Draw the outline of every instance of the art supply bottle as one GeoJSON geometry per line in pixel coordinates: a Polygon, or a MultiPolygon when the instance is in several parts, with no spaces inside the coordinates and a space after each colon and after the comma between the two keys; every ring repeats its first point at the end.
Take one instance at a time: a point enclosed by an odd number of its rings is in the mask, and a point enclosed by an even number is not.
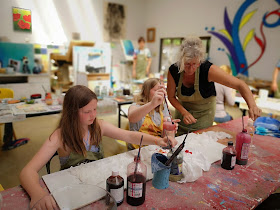
{"type": "Polygon", "coordinates": [[[48,105],[52,105],[53,101],[51,93],[46,93],[45,99],[45,103],[48,105]]]}
{"type": "Polygon", "coordinates": [[[102,98],[104,98],[108,95],[107,92],[107,86],[102,86],[101,95],[102,98]]]}
{"type": "MultiPolygon", "coordinates": [[[[171,164],[171,167],[169,179],[171,181],[176,182],[182,179],[183,177],[182,169],[183,167],[183,154],[181,151],[174,159],[171,164]]],[[[171,156],[172,156],[173,152],[172,153],[171,149],[167,155],[168,160],[171,156]]]]}
{"type": "Polygon", "coordinates": [[[222,156],[221,163],[221,167],[225,169],[230,170],[234,169],[234,168],[236,161],[236,151],[233,145],[233,142],[231,141],[229,141],[227,147],[223,149],[222,154],[223,154],[222,156]]]}
{"type": "Polygon", "coordinates": [[[243,129],[243,131],[237,134],[236,139],[236,150],[237,154],[236,159],[236,163],[240,165],[246,165],[248,161],[248,157],[251,140],[251,136],[248,134],[246,129],[243,129]]]}
{"type": "Polygon", "coordinates": [[[147,169],[146,165],[140,160],[140,156],[138,160],[137,161],[137,156],[134,156],[134,161],[127,166],[127,188],[126,195],[127,203],[133,206],[138,206],[144,203],[145,200],[146,184],[147,169]]]}
{"type": "Polygon", "coordinates": [[[175,136],[176,130],[176,126],[174,122],[173,123],[170,117],[169,118],[168,116],[167,121],[163,122],[163,128],[162,137],[166,136],[166,135],[170,136],[174,138],[175,136]]]}
{"type": "Polygon", "coordinates": [[[248,133],[251,137],[251,147],[253,147],[253,138],[255,130],[255,128],[253,124],[254,124],[254,122],[250,117],[247,122],[247,124],[246,129],[248,133]]]}
{"type": "Polygon", "coordinates": [[[106,184],[106,190],[113,196],[117,203],[117,206],[121,205],[123,203],[124,197],[124,179],[119,175],[119,171],[114,170],[113,172],[112,170],[112,174],[108,179],[107,177],[106,184]]]}
{"type": "Polygon", "coordinates": [[[101,94],[100,87],[99,85],[95,86],[94,91],[94,92],[98,98],[99,96],[100,98],[101,94]]]}

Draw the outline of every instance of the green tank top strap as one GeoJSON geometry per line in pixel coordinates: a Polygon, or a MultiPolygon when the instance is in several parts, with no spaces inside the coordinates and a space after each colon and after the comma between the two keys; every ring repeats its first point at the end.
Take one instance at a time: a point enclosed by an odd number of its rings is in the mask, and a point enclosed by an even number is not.
{"type": "Polygon", "coordinates": [[[67,161],[64,165],[61,165],[61,170],[63,170],[71,167],[72,166],[76,166],[82,163],[85,163],[95,161],[104,158],[103,147],[100,143],[99,148],[99,152],[94,152],[88,151],[87,150],[85,158],[83,155],[77,153],[71,152],[67,161]]]}

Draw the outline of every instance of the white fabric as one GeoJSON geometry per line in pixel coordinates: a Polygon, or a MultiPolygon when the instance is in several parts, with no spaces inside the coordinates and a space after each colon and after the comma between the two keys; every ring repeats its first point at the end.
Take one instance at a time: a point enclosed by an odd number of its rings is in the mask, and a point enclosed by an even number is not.
{"type": "MultiPolygon", "coordinates": [[[[68,186],[80,184],[90,184],[99,186],[106,190],[106,180],[111,174],[113,168],[117,167],[120,175],[124,178],[125,189],[126,188],[127,170],[127,165],[134,160],[134,156],[138,154],[138,149],[130,151],[96,161],[74,167],[61,171],[43,176],[43,179],[51,193],[58,189],[68,186]]],[[[210,131],[200,134],[190,133],[187,138],[184,149],[182,150],[184,162],[183,165],[183,170],[184,178],[179,182],[193,182],[203,175],[202,171],[209,171],[211,164],[221,159],[222,151],[225,146],[217,142],[218,139],[232,138],[232,136],[224,132],[219,132],[210,131]],[[184,152],[188,149],[192,154],[184,152]]],[[[151,157],[153,153],[158,152],[162,150],[159,146],[152,145],[141,148],[141,160],[147,165],[147,180],[151,180],[153,176],[151,169],[151,157]]],[[[176,138],[178,142],[178,147],[182,142],[185,136],[185,135],[176,138]]]]}

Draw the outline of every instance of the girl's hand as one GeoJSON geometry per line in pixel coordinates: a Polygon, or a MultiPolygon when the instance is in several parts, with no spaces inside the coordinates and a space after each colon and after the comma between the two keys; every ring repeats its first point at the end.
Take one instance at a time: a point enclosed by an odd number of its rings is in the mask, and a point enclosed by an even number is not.
{"type": "Polygon", "coordinates": [[[176,126],[176,132],[177,134],[178,126],[178,122],[182,121],[179,119],[175,119],[171,121],[174,122],[176,126]]]}
{"type": "Polygon", "coordinates": [[[249,117],[254,121],[259,117],[261,116],[262,110],[257,107],[258,106],[254,106],[250,108],[249,111],[249,117]]]}
{"type": "Polygon", "coordinates": [[[166,136],[163,138],[157,138],[156,141],[156,145],[158,145],[162,147],[166,147],[170,144],[171,144],[171,148],[172,147],[176,146],[178,142],[177,141],[176,139],[170,136],[168,136],[168,140],[166,136]],[[169,144],[168,142],[169,139],[169,144]]]}
{"type": "Polygon", "coordinates": [[[167,94],[165,89],[161,88],[159,89],[155,92],[153,97],[151,101],[151,103],[152,103],[154,107],[156,107],[161,104],[163,103],[165,95],[167,94]]]}
{"type": "Polygon", "coordinates": [[[54,210],[59,209],[54,199],[51,194],[46,193],[43,197],[39,198],[40,199],[35,198],[33,199],[32,197],[30,204],[31,210],[54,210]]]}
{"type": "Polygon", "coordinates": [[[186,124],[192,124],[196,123],[197,119],[195,119],[187,110],[183,115],[183,122],[186,124]]]}

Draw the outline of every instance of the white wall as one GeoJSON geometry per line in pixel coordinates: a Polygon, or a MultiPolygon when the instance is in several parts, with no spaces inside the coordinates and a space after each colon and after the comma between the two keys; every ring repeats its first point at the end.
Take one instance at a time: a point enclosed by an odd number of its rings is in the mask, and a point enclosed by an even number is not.
{"type": "MultiPolygon", "coordinates": [[[[11,42],[25,42],[45,44],[66,44],[71,38],[73,32],[80,32],[82,40],[99,41],[103,41],[103,0],[13,0],[1,0],[0,7],[0,37],[7,36],[11,42]],[[13,31],[12,14],[12,6],[28,9],[32,11],[32,19],[33,29],[32,33],[23,33],[13,31]]],[[[159,68],[159,56],[160,38],[171,37],[183,37],[189,34],[196,34],[200,36],[207,36],[211,35],[205,29],[205,27],[213,27],[217,30],[224,28],[223,22],[224,8],[227,7],[231,21],[237,10],[244,0],[156,0],[110,0],[110,2],[120,3],[126,5],[127,18],[126,19],[126,39],[137,40],[140,35],[146,37],[146,32],[147,28],[156,27],[156,41],[153,43],[147,43],[153,54],[152,71],[157,72],[159,68]]],[[[280,45],[280,26],[273,28],[264,28],[264,32],[266,36],[267,46],[264,55],[258,63],[249,70],[250,76],[270,80],[275,65],[280,57],[279,53],[280,45]]],[[[243,39],[245,35],[251,28],[255,28],[257,35],[260,36],[259,26],[264,13],[271,11],[279,7],[275,0],[257,0],[247,11],[247,12],[257,9],[257,11],[251,20],[242,30],[240,35],[243,39]]],[[[216,38],[212,36],[210,54],[211,61],[217,65],[225,64],[229,64],[227,56],[223,52],[216,50],[220,47],[225,48],[225,46],[216,38]]],[[[260,49],[252,39],[245,52],[249,64],[258,56],[260,49]]],[[[276,22],[276,16],[269,20],[276,22]]]]}
{"type": "MultiPolygon", "coordinates": [[[[98,41],[103,41],[103,3],[106,1],[100,0],[1,0],[0,5],[0,37],[7,37],[10,42],[15,42],[22,43],[28,41],[31,43],[50,44],[64,44],[68,43],[72,36],[72,32],[80,32],[81,40],[98,41]],[[12,12],[12,7],[18,7],[31,10],[32,18],[32,33],[17,32],[13,31],[12,12]]],[[[128,39],[137,39],[139,35],[145,35],[145,21],[143,21],[143,15],[141,11],[144,11],[145,1],[133,0],[110,0],[110,2],[120,3],[121,4],[126,5],[126,35],[128,39]]]]}
{"type": "MultiPolygon", "coordinates": [[[[236,0],[232,1],[224,0],[168,0],[152,0],[147,3],[146,7],[147,15],[146,29],[152,27],[156,27],[156,41],[153,43],[148,43],[148,46],[154,55],[152,65],[153,71],[158,71],[159,67],[159,60],[160,38],[173,37],[184,37],[189,34],[195,34],[201,36],[212,36],[211,40],[210,55],[210,61],[217,65],[230,64],[225,53],[217,50],[220,47],[225,48],[221,41],[207,32],[204,27],[210,28],[214,26],[216,30],[224,29],[223,20],[224,12],[224,8],[227,7],[229,18],[232,20],[238,9],[245,0],[236,0]]],[[[262,58],[256,65],[249,69],[249,75],[253,77],[270,80],[272,79],[272,73],[277,62],[280,57],[280,26],[273,28],[264,28],[264,32],[266,36],[267,46],[266,50],[262,58]]],[[[245,11],[250,12],[256,9],[258,10],[251,19],[243,28],[240,33],[240,37],[244,38],[247,33],[253,28],[255,28],[256,34],[260,37],[260,33],[259,29],[262,18],[265,12],[269,12],[280,7],[275,0],[258,0],[245,11]]],[[[249,64],[258,57],[260,50],[254,40],[252,40],[245,51],[248,63],[249,64]]],[[[269,19],[272,23],[278,21],[275,16],[269,19]]]]}

